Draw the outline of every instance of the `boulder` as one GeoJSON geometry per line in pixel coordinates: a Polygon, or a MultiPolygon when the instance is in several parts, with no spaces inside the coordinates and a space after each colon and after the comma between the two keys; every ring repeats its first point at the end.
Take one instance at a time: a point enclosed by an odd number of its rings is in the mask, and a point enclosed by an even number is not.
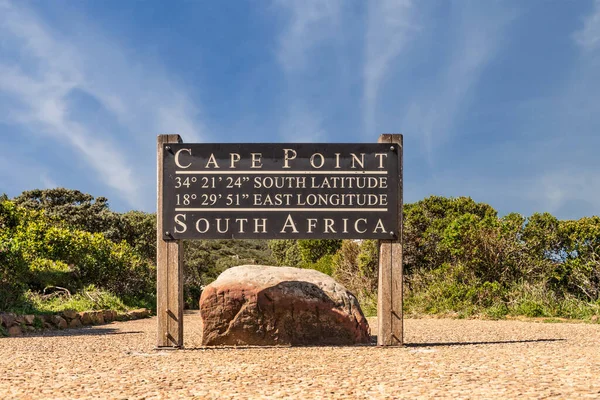
{"type": "Polygon", "coordinates": [[[83,325],[88,325],[92,324],[92,321],[89,312],[79,312],[78,315],[83,325]]]}
{"type": "Polygon", "coordinates": [[[90,312],[89,314],[91,322],[94,325],[103,324],[105,323],[104,319],[104,315],[103,311],[93,311],[95,312],[90,312]]]}
{"type": "Polygon", "coordinates": [[[12,313],[4,313],[0,314],[0,322],[5,328],[9,328],[15,324],[16,315],[12,313]]]}
{"type": "Polygon", "coordinates": [[[202,345],[309,345],[313,344],[342,345],[370,343],[370,332],[368,323],[362,312],[355,296],[329,276],[315,270],[284,267],[245,265],[228,269],[203,290],[200,301],[200,310],[203,326],[202,345]]]}
{"type": "Polygon", "coordinates": [[[24,321],[26,325],[33,325],[33,324],[35,320],[35,315],[24,315],[24,321]]]}
{"type": "Polygon", "coordinates": [[[21,326],[17,325],[15,325],[10,327],[9,326],[7,333],[9,334],[7,335],[13,337],[16,336],[20,336],[23,334],[21,326]]]}
{"type": "Polygon", "coordinates": [[[70,320],[77,318],[78,314],[76,311],[72,310],[64,310],[62,313],[62,315],[65,319],[70,320]]]}
{"type": "Polygon", "coordinates": [[[58,315],[54,315],[51,317],[51,321],[53,325],[60,329],[66,329],[68,326],[68,324],[66,320],[62,317],[58,315]]]}
{"type": "Polygon", "coordinates": [[[128,314],[131,319],[141,319],[146,318],[150,316],[150,310],[143,308],[139,309],[137,309],[129,311],[128,314]]]}
{"type": "Polygon", "coordinates": [[[82,327],[82,323],[80,319],[79,318],[75,318],[71,320],[70,320],[68,324],[68,327],[71,328],[78,328],[82,327]]]}
{"type": "Polygon", "coordinates": [[[105,310],[103,313],[105,322],[111,322],[115,320],[116,318],[116,311],[112,310],[105,310]]]}

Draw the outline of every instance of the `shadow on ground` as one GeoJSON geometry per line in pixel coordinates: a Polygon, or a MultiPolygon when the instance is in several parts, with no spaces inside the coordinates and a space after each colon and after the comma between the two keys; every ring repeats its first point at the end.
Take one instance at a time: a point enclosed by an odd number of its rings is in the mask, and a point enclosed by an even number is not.
{"type": "Polygon", "coordinates": [[[125,331],[108,327],[84,327],[84,328],[61,330],[51,330],[40,332],[28,333],[23,336],[17,337],[15,338],[49,337],[78,336],[95,336],[118,335],[143,334],[143,331],[125,331]]]}
{"type": "Polygon", "coordinates": [[[451,346],[457,346],[480,345],[510,344],[531,343],[551,342],[562,341],[566,341],[566,339],[541,339],[519,340],[493,341],[485,341],[463,342],[447,342],[425,343],[405,343],[404,347],[428,347],[451,346]]]}

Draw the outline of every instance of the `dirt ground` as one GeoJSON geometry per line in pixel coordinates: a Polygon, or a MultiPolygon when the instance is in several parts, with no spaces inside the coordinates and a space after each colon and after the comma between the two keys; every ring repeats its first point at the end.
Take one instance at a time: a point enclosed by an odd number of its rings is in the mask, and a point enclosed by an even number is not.
{"type": "Polygon", "coordinates": [[[405,320],[405,346],[401,348],[379,348],[375,346],[340,347],[200,348],[200,317],[193,312],[185,317],[185,350],[155,350],[156,318],[117,323],[95,327],[0,339],[0,399],[70,399],[74,398],[107,399],[236,398],[449,398],[600,398],[600,324],[542,323],[529,322],[432,319],[405,320]]]}

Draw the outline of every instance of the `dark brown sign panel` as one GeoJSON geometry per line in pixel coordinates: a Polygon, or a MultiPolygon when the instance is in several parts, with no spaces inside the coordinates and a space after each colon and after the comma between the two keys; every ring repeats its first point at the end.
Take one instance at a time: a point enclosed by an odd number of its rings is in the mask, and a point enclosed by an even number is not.
{"type": "Polygon", "coordinates": [[[399,170],[398,144],[178,144],[164,145],[163,173],[163,239],[168,240],[191,239],[333,239],[397,239],[399,170]]]}

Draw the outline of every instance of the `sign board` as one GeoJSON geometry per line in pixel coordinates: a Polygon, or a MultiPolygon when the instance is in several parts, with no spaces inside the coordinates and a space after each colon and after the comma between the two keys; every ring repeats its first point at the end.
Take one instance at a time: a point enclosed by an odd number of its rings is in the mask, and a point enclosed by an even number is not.
{"type": "Polygon", "coordinates": [[[397,144],[265,144],[197,144],[169,143],[163,145],[162,240],[201,239],[377,239],[397,240],[398,212],[401,153],[397,144]]]}

